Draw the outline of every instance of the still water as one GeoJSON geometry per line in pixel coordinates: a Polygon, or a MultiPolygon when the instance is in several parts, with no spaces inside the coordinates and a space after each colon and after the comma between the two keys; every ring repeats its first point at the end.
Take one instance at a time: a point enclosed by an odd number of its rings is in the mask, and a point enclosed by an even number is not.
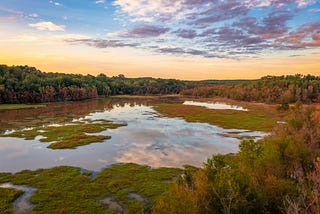
{"type": "Polygon", "coordinates": [[[217,102],[202,102],[190,101],[186,101],[182,104],[187,105],[192,105],[205,107],[209,109],[216,109],[225,110],[223,109],[230,110],[247,111],[249,110],[241,106],[231,105],[225,103],[217,102]]]}
{"type": "MultiPolygon", "coordinates": [[[[238,152],[239,137],[248,136],[262,137],[266,133],[256,132],[250,132],[245,130],[225,129],[204,123],[189,123],[180,118],[171,118],[165,117],[156,112],[151,106],[160,101],[146,100],[101,99],[97,100],[75,103],[50,104],[45,108],[34,110],[32,114],[27,110],[15,110],[14,116],[6,121],[1,121],[3,132],[6,124],[11,124],[7,127],[12,129],[16,123],[17,128],[23,128],[21,121],[28,121],[28,126],[34,121],[38,124],[57,123],[56,114],[60,121],[66,122],[79,121],[87,119],[96,120],[111,120],[117,123],[127,123],[128,125],[117,129],[102,131],[101,135],[109,135],[113,138],[102,143],[95,143],[74,149],[60,150],[52,150],[47,148],[48,144],[42,143],[37,140],[27,140],[16,138],[0,137],[0,171],[15,172],[27,169],[49,168],[55,166],[65,165],[81,167],[90,170],[98,171],[111,164],[129,162],[147,165],[154,167],[180,167],[187,164],[197,166],[201,166],[204,161],[213,154],[220,153],[224,154],[238,152]]],[[[10,111],[3,112],[2,116],[10,115],[10,111]]]]}

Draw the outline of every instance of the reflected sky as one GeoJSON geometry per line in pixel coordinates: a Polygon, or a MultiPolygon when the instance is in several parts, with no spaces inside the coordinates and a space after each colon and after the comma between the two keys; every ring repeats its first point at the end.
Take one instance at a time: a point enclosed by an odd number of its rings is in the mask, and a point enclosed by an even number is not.
{"type": "Polygon", "coordinates": [[[248,109],[246,109],[240,106],[230,105],[225,103],[217,102],[202,102],[190,101],[186,101],[182,104],[187,105],[192,105],[205,107],[209,109],[213,109],[224,110],[224,109],[229,110],[235,110],[244,111],[248,111],[248,109]]]}
{"type": "Polygon", "coordinates": [[[47,168],[55,166],[64,165],[76,166],[90,170],[98,171],[111,164],[129,162],[148,165],[155,167],[180,167],[186,164],[201,166],[204,161],[213,154],[221,153],[224,154],[237,152],[239,141],[236,137],[243,136],[252,136],[261,137],[265,133],[257,132],[249,132],[245,130],[229,130],[203,123],[189,123],[179,118],[169,118],[161,116],[148,105],[130,104],[114,105],[112,109],[106,109],[101,111],[90,113],[81,119],[99,120],[104,119],[111,120],[117,123],[124,122],[129,125],[120,128],[101,132],[102,135],[109,135],[113,138],[102,143],[96,143],[69,150],[53,150],[46,148],[48,144],[39,142],[38,140],[28,140],[13,138],[0,138],[0,171],[16,172],[25,169],[30,169],[47,168]]]}

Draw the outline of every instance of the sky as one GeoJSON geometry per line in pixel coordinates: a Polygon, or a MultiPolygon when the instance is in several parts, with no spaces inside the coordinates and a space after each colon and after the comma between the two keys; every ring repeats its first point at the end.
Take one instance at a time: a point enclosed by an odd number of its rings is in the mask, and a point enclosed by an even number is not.
{"type": "Polygon", "coordinates": [[[253,79],[268,75],[311,74],[320,76],[320,1],[312,0],[149,0],[0,0],[0,64],[34,66],[43,71],[50,72],[78,73],[96,75],[102,72],[108,76],[123,74],[127,77],[149,77],[172,78],[187,80],[220,79],[253,79]]]}

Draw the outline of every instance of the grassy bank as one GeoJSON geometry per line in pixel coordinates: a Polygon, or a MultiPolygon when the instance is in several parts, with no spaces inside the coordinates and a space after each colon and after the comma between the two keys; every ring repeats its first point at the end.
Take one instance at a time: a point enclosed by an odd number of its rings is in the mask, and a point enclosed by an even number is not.
{"type": "MultiPolygon", "coordinates": [[[[38,189],[30,199],[35,206],[31,213],[115,213],[111,206],[103,203],[103,198],[109,198],[121,207],[125,213],[150,213],[150,207],[168,188],[170,184],[176,180],[178,176],[182,173],[182,169],[170,168],[163,168],[153,169],[149,167],[132,164],[122,164],[120,165],[114,165],[101,171],[93,180],[88,172],[84,173],[78,168],[65,166],[48,169],[43,169],[32,171],[27,170],[8,176],[8,174],[0,174],[0,181],[2,176],[6,176],[6,182],[11,182],[16,185],[29,185],[38,189]],[[137,195],[140,197],[132,197],[137,195]]],[[[4,203],[7,207],[11,203],[4,203]]]]}
{"type": "Polygon", "coordinates": [[[180,117],[184,119],[189,122],[202,122],[207,123],[229,129],[244,129],[258,131],[264,131],[268,132],[272,130],[276,124],[277,121],[281,119],[282,115],[278,112],[274,106],[263,104],[245,105],[244,107],[248,109],[248,111],[226,110],[222,110],[210,109],[200,106],[196,106],[180,104],[171,104],[163,103],[163,104],[154,105],[154,109],[160,113],[166,116],[173,117],[180,117]]]}
{"type": "Polygon", "coordinates": [[[19,109],[23,109],[38,108],[44,107],[47,105],[41,104],[36,104],[32,105],[26,104],[0,104],[0,110],[6,110],[19,109]]]}

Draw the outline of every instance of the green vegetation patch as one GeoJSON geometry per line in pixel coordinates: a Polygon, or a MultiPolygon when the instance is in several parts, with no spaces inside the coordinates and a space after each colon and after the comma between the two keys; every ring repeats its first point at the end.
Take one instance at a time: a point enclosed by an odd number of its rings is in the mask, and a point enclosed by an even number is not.
{"type": "Polygon", "coordinates": [[[47,147],[53,149],[70,149],[96,142],[102,142],[107,139],[111,138],[110,136],[98,135],[94,135],[91,133],[97,133],[101,132],[107,129],[115,129],[121,126],[123,126],[126,124],[115,124],[109,121],[103,120],[97,121],[87,121],[60,126],[56,126],[38,127],[31,130],[24,130],[15,132],[8,135],[0,135],[3,137],[14,137],[23,138],[27,140],[32,140],[39,136],[44,137],[39,140],[42,142],[53,142],[47,147]]]}
{"type": "Polygon", "coordinates": [[[123,207],[125,213],[151,213],[150,207],[169,187],[182,173],[182,169],[170,168],[163,168],[153,169],[149,167],[135,164],[122,164],[120,165],[114,165],[109,168],[104,169],[95,179],[91,179],[87,173],[81,173],[80,168],[62,166],[49,169],[41,169],[34,171],[25,170],[15,174],[10,178],[10,182],[16,185],[25,185],[37,188],[36,192],[30,199],[35,206],[31,213],[117,213],[108,208],[103,202],[104,198],[110,197],[123,207]],[[138,194],[148,202],[140,201],[132,197],[130,193],[138,194]]]}
{"type": "Polygon", "coordinates": [[[44,107],[47,105],[41,104],[34,105],[22,104],[0,104],[0,110],[4,110],[19,109],[35,108],[39,108],[44,107]]]}
{"type": "Polygon", "coordinates": [[[0,172],[0,184],[3,183],[9,182],[9,181],[11,178],[12,174],[10,173],[8,173],[0,172]]]}
{"type": "Polygon", "coordinates": [[[19,196],[23,194],[23,191],[12,189],[0,188],[0,213],[4,214],[8,214],[13,212],[14,206],[13,208],[13,203],[19,196]]]}
{"type": "Polygon", "coordinates": [[[260,131],[264,131],[269,132],[275,127],[278,116],[275,114],[275,110],[268,108],[264,108],[260,109],[257,107],[253,107],[249,108],[249,111],[225,110],[208,109],[204,107],[200,106],[195,106],[179,104],[159,104],[153,108],[160,113],[170,117],[180,117],[184,118],[187,122],[202,122],[207,123],[229,129],[242,129],[260,131]]]}

